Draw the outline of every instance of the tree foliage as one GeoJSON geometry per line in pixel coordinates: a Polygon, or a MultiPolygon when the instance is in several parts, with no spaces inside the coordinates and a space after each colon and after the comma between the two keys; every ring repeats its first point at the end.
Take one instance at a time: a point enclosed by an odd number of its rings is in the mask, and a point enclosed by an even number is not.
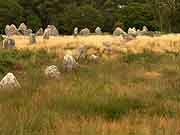
{"type": "Polygon", "coordinates": [[[130,27],[142,28],[145,24],[150,30],[160,30],[166,32],[180,32],[180,24],[178,23],[180,20],[180,0],[28,0],[0,0],[0,31],[3,32],[5,25],[13,23],[17,25],[24,21],[33,31],[37,31],[41,27],[45,28],[49,24],[56,25],[59,30],[61,34],[72,34],[73,28],[76,27],[82,28],[87,27],[92,31],[98,26],[102,27],[105,32],[111,32],[117,24],[121,24],[126,31],[130,27]]]}

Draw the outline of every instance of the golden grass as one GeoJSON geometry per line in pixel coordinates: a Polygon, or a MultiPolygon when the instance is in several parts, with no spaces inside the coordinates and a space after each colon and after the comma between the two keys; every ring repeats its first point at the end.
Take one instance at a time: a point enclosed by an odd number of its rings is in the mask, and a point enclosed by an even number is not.
{"type": "Polygon", "coordinates": [[[77,47],[80,45],[87,45],[96,48],[102,48],[104,42],[108,42],[108,43],[112,44],[112,48],[117,51],[123,52],[124,53],[128,52],[137,53],[145,51],[143,50],[148,50],[159,53],[170,52],[179,52],[180,50],[180,34],[166,34],[168,35],[164,35],[157,37],[140,36],[133,40],[129,41],[122,40],[122,38],[113,36],[111,35],[97,35],[83,36],[79,36],[75,38],[74,36],[67,36],[51,37],[50,40],[44,41],[41,37],[37,37],[37,43],[34,45],[28,45],[29,43],[29,37],[20,36],[16,36],[12,37],[16,40],[16,45],[18,49],[27,48],[31,48],[29,49],[36,48],[49,48],[64,49],[68,48],[72,49],[77,47]]]}

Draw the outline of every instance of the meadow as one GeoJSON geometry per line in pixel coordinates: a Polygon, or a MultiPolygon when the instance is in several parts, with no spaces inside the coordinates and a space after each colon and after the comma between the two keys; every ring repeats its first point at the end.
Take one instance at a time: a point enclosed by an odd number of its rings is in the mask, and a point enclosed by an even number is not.
{"type": "Polygon", "coordinates": [[[22,89],[8,90],[0,90],[0,134],[5,135],[119,135],[180,135],[180,57],[180,53],[177,51],[180,40],[179,35],[166,35],[159,37],[141,37],[128,42],[118,42],[121,39],[106,35],[107,36],[92,36],[73,39],[75,38],[70,36],[52,38],[44,44],[40,37],[36,45],[28,45],[28,40],[24,37],[15,37],[17,45],[17,49],[13,50],[0,49],[0,75],[1,79],[7,72],[13,72],[22,86],[22,89]],[[111,41],[113,44],[114,52],[116,57],[109,55],[102,56],[98,63],[94,63],[84,60],[80,62],[80,66],[77,70],[70,72],[63,71],[62,64],[61,49],[75,48],[82,43],[101,48],[103,41],[111,41]],[[49,79],[44,76],[44,71],[45,67],[53,64],[57,65],[61,72],[61,77],[57,80],[49,79]],[[146,50],[148,48],[154,48],[161,51],[146,50]],[[127,48],[130,47],[126,52],[121,48],[127,48]],[[130,50],[136,48],[135,52],[130,50]]]}

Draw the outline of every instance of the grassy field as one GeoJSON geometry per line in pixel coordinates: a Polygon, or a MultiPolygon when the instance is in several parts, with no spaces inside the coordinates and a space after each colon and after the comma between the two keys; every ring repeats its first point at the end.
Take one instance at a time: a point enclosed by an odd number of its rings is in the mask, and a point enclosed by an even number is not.
{"type": "Polygon", "coordinates": [[[180,54],[176,53],[156,54],[152,52],[146,51],[140,54],[134,54],[130,53],[124,54],[120,54],[114,59],[107,59],[101,58],[98,65],[87,61],[80,62],[80,68],[75,71],[67,73],[62,70],[62,60],[56,54],[48,52],[41,50],[0,50],[0,75],[1,79],[7,72],[13,72],[21,84],[23,89],[11,90],[2,90],[0,93],[0,134],[3,135],[119,135],[180,135],[180,54]],[[59,68],[61,72],[61,79],[57,80],[50,80],[44,76],[44,67],[55,63],[59,68]]]}

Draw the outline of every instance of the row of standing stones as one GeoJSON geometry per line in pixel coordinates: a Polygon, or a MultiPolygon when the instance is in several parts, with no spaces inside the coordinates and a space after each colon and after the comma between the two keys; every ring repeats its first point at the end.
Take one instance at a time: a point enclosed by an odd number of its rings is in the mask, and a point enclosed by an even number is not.
{"type": "MultiPolygon", "coordinates": [[[[7,48],[14,48],[15,46],[15,40],[10,36],[16,35],[20,35],[29,36],[29,44],[35,44],[36,42],[36,36],[43,36],[44,41],[45,40],[47,40],[51,37],[49,36],[57,36],[59,35],[59,31],[57,29],[54,25],[48,25],[46,29],[44,31],[41,27],[36,33],[33,33],[31,29],[27,29],[29,28],[23,23],[22,22],[18,28],[13,24],[10,25],[6,25],[5,30],[5,32],[6,36],[5,41],[2,36],[0,38],[0,47],[7,48]],[[4,42],[2,41],[4,40],[4,42]]],[[[114,36],[120,36],[125,39],[130,40],[134,39],[137,36],[144,35],[148,34],[148,29],[145,25],[142,30],[136,29],[135,27],[131,28],[129,28],[127,34],[122,28],[118,27],[116,28],[113,33],[114,36]]],[[[85,36],[90,35],[90,30],[87,28],[85,28],[79,31],[78,27],[75,27],[73,33],[74,36],[81,35],[81,36],[85,36]]],[[[101,28],[99,27],[98,26],[95,30],[95,33],[98,35],[102,35],[103,33],[101,28]]]]}
{"type": "MultiPolygon", "coordinates": [[[[14,24],[8,25],[6,25],[5,30],[5,34],[9,37],[15,35],[23,35],[28,36],[32,34],[33,34],[32,30],[27,27],[24,23],[21,23],[18,29],[14,24]]],[[[140,35],[146,34],[148,32],[148,28],[145,26],[144,25],[142,30],[138,29],[137,28],[137,31],[135,27],[131,28],[128,29],[128,33],[127,33],[122,29],[119,27],[118,27],[114,30],[113,35],[117,36],[122,35],[127,35],[127,34],[135,36],[140,35]]],[[[45,38],[43,39],[48,39],[49,36],[58,36],[59,34],[58,30],[57,29],[54,25],[48,25],[46,29],[44,30],[41,28],[37,31],[35,35],[38,36],[42,36],[45,38]]],[[[88,35],[90,34],[90,30],[87,28],[85,28],[79,31],[78,27],[75,27],[73,33],[75,35],[88,35]]],[[[102,29],[99,27],[97,27],[94,32],[99,35],[103,34],[102,29]]]]}

